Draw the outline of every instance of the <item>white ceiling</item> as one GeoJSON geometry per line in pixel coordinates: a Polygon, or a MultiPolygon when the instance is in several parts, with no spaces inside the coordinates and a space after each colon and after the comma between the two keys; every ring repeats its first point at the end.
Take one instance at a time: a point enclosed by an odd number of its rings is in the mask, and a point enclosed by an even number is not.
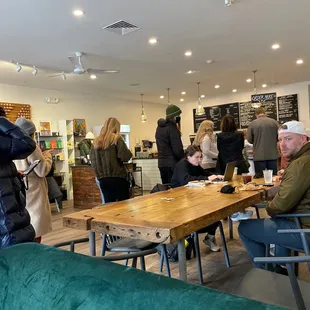
{"type": "Polygon", "coordinates": [[[226,7],[223,0],[158,0],[154,1],[138,0],[91,1],[87,0],[40,0],[1,0],[0,5],[0,83],[94,94],[104,94],[126,99],[139,99],[142,91],[146,101],[164,103],[158,98],[162,94],[166,96],[166,88],[171,87],[171,101],[178,102],[181,97],[181,91],[186,91],[185,101],[190,101],[196,98],[196,82],[201,81],[201,93],[207,96],[214,96],[230,93],[233,88],[243,91],[250,91],[254,86],[245,82],[246,78],[252,77],[252,69],[258,69],[257,85],[276,83],[285,84],[309,80],[310,46],[309,36],[310,22],[310,0],[236,0],[232,6],[226,7]],[[85,67],[122,70],[120,74],[98,76],[97,80],[90,80],[88,75],[78,75],[70,76],[64,81],[60,78],[47,78],[54,72],[41,70],[36,77],[31,74],[31,68],[25,68],[19,73],[15,73],[15,67],[7,61],[13,60],[40,67],[53,69],[57,72],[73,70],[67,57],[79,50],[89,55],[84,59],[85,67]],[[141,27],[139,31],[123,36],[101,30],[105,26],[121,19],[141,27]],[[77,18],[72,15],[72,11],[78,8],[86,12],[83,17],[77,18]],[[150,46],[147,39],[152,36],[157,37],[159,42],[156,46],[150,46]],[[276,51],[272,50],[271,45],[277,41],[282,47],[276,51]],[[183,53],[188,49],[192,50],[193,56],[187,59],[183,53]],[[299,58],[304,59],[304,64],[298,67],[295,62],[299,58]],[[193,75],[183,74],[188,70],[198,70],[193,75]],[[205,62],[210,58],[215,62],[209,65],[205,62]],[[220,84],[220,89],[214,89],[214,84],[220,84]],[[138,82],[141,86],[129,86],[138,82]]]}

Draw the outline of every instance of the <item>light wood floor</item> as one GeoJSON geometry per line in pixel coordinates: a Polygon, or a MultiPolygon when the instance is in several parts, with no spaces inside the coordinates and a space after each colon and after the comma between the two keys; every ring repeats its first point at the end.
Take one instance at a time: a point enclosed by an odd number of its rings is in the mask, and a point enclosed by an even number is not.
{"type": "MultiPolygon", "coordinates": [[[[217,289],[228,292],[232,292],[242,278],[252,267],[250,260],[238,236],[237,230],[238,224],[234,223],[234,234],[235,240],[228,240],[227,244],[232,268],[227,268],[225,264],[224,256],[222,251],[216,253],[208,251],[206,247],[202,242],[200,243],[202,263],[205,285],[217,289]]],[[[52,204],[53,224],[53,231],[45,235],[42,240],[42,244],[52,245],[61,242],[79,238],[88,237],[88,234],[82,231],[62,227],[62,216],[77,211],[73,207],[71,201],[64,202],[64,208],[59,214],[56,209],[52,204]]],[[[198,279],[196,262],[194,258],[187,261],[188,273],[188,281],[194,283],[198,283],[198,279]]],[[[155,273],[159,273],[159,255],[155,254],[146,258],[146,267],[148,271],[155,273]]],[[[305,264],[300,267],[300,278],[306,280],[310,281],[310,274],[305,264]]],[[[76,246],[76,252],[87,255],[89,254],[88,244],[81,244],[76,246]]],[[[178,263],[170,263],[172,277],[178,278],[178,263]]],[[[97,249],[97,255],[100,253],[101,245],[100,237],[98,234],[96,243],[97,249]]],[[[226,238],[228,239],[228,225],[227,221],[223,221],[226,238]]],[[[217,242],[221,246],[220,237],[217,233],[217,242]]],[[[261,210],[261,216],[264,216],[264,212],[261,210]]],[[[201,234],[201,239],[204,237],[201,234]]]]}

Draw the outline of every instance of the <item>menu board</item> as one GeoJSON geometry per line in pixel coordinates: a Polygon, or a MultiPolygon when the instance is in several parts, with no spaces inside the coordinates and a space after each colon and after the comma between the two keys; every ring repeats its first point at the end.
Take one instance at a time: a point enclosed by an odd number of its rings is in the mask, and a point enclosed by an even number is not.
{"type": "Polygon", "coordinates": [[[199,127],[201,123],[205,120],[206,120],[206,114],[200,115],[196,115],[196,109],[193,109],[193,113],[194,127],[194,133],[197,133],[199,127]]]}
{"type": "Polygon", "coordinates": [[[277,114],[276,98],[276,93],[265,93],[267,94],[262,94],[252,95],[251,98],[251,102],[254,103],[261,103],[261,108],[262,106],[265,110],[267,116],[276,120],[278,119],[277,114]]]}
{"type": "Polygon", "coordinates": [[[220,131],[221,120],[224,115],[222,117],[222,111],[220,107],[221,106],[216,106],[212,107],[205,107],[206,118],[214,123],[214,131],[220,131]]]}
{"type": "Polygon", "coordinates": [[[239,103],[237,102],[233,103],[231,103],[222,105],[220,106],[222,114],[222,117],[228,114],[232,115],[234,118],[238,129],[240,125],[239,114],[239,103]]]}
{"type": "Polygon", "coordinates": [[[248,128],[249,124],[256,118],[255,115],[255,108],[252,107],[252,102],[241,102],[239,103],[240,119],[240,128],[243,129],[248,128]]]}
{"type": "Polygon", "coordinates": [[[297,94],[292,94],[294,95],[290,95],[278,97],[278,111],[279,123],[282,124],[289,121],[294,120],[299,121],[298,104],[298,98],[297,94]]]}

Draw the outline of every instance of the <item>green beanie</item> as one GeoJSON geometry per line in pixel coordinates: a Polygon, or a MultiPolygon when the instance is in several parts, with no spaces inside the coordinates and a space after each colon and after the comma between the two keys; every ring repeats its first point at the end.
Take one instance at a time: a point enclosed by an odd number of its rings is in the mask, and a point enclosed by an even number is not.
{"type": "Polygon", "coordinates": [[[181,109],[178,106],[171,104],[167,107],[166,112],[166,118],[173,118],[178,116],[182,113],[181,109]]]}

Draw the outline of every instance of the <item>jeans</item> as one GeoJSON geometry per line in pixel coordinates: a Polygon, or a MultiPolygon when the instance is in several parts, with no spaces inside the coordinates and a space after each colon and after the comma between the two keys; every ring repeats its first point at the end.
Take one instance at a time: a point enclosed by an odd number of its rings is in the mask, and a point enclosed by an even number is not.
{"type": "MultiPolygon", "coordinates": [[[[287,219],[273,218],[267,219],[251,219],[240,222],[238,229],[239,235],[252,261],[256,257],[265,257],[266,244],[276,244],[276,256],[283,257],[289,256],[292,249],[298,250],[304,252],[300,234],[280,234],[276,231],[280,229],[297,229],[297,225],[292,221],[287,219]]],[[[254,267],[264,269],[264,264],[258,263],[254,264],[254,267]]],[[[310,243],[310,238],[306,237],[308,242],[310,243]]]]}
{"type": "Polygon", "coordinates": [[[263,175],[263,170],[273,170],[273,175],[277,175],[277,170],[278,172],[277,165],[277,160],[273,160],[259,161],[255,161],[254,159],[255,174],[263,175]]]}
{"type": "Polygon", "coordinates": [[[105,204],[105,201],[103,193],[101,189],[99,180],[96,178],[95,178],[97,186],[99,187],[101,197],[102,201],[102,204],[105,204]]]}
{"type": "Polygon", "coordinates": [[[159,168],[162,181],[162,184],[170,184],[171,182],[171,181],[173,174],[174,168],[170,167],[161,167],[159,168]]]}

